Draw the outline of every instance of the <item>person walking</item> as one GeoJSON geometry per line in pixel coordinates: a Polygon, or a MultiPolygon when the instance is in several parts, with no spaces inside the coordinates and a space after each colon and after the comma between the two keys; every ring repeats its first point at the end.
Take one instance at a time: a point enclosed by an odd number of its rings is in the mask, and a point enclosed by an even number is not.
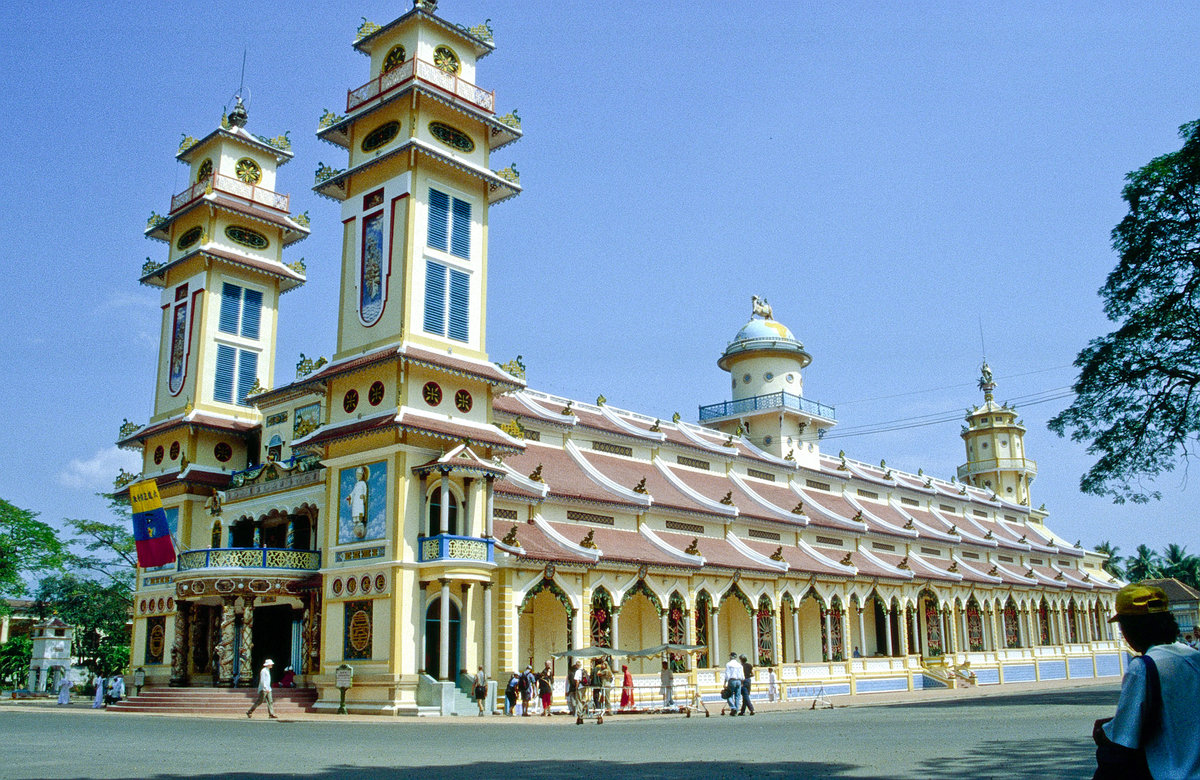
{"type": "Polygon", "coordinates": [[[270,658],[264,660],[260,673],[256,700],[247,712],[247,718],[251,718],[256,708],[265,701],[270,719],[277,719],[273,709],[273,700],[271,670],[274,664],[270,658]]]}
{"type": "Polygon", "coordinates": [[[488,695],[488,678],[482,666],[479,666],[473,681],[473,689],[474,699],[476,700],[480,716],[485,716],[485,705],[488,695]]]}
{"type": "Polygon", "coordinates": [[[673,673],[670,667],[669,661],[663,660],[660,675],[660,694],[662,697],[664,707],[674,707],[673,692],[673,673]]]}
{"type": "Polygon", "coordinates": [[[547,659],[543,669],[537,677],[538,693],[541,700],[542,712],[543,716],[550,716],[552,703],[554,674],[552,662],[547,659]]]}
{"type": "MultiPolygon", "coordinates": [[[[742,665],[736,652],[730,652],[730,658],[725,667],[725,685],[728,692],[727,701],[731,717],[738,715],[738,709],[740,701],[742,685],[745,675],[742,665]]],[[[721,712],[724,714],[724,707],[721,712]]]]}
{"type": "Polygon", "coordinates": [[[105,693],[105,679],[102,675],[95,678],[95,693],[92,708],[103,708],[105,705],[104,697],[105,693]]]}
{"type": "Polygon", "coordinates": [[[774,667],[769,667],[767,675],[768,687],[768,701],[773,702],[779,698],[778,685],[778,680],[775,669],[774,667]]]}
{"type": "Polygon", "coordinates": [[[745,655],[740,655],[739,660],[743,668],[743,673],[744,677],[742,685],[741,694],[742,698],[741,703],[740,715],[746,715],[748,709],[750,715],[754,715],[755,711],[751,699],[751,692],[754,668],[745,655]]]}
{"type": "Polygon", "coordinates": [[[531,700],[537,688],[537,682],[531,665],[527,665],[524,673],[521,678],[520,690],[520,694],[522,702],[522,716],[527,716],[531,715],[531,700]]]}
{"type": "Polygon", "coordinates": [[[583,668],[582,661],[576,660],[571,673],[569,682],[571,695],[568,697],[569,709],[578,719],[583,715],[586,710],[587,678],[583,668]]]}
{"type": "Polygon", "coordinates": [[[602,659],[597,666],[593,681],[593,685],[597,695],[596,704],[598,708],[602,708],[603,714],[611,714],[611,701],[610,697],[613,674],[609,665],[602,659]]]}
{"type": "Polygon", "coordinates": [[[58,693],[57,703],[60,705],[69,705],[70,701],[70,694],[72,686],[71,676],[69,670],[65,670],[59,680],[57,689],[58,693]]]}
{"type": "Polygon", "coordinates": [[[513,671],[506,685],[505,690],[505,715],[511,716],[515,714],[515,709],[521,683],[521,676],[519,672],[513,671]]]}
{"type": "Polygon", "coordinates": [[[1169,610],[1168,598],[1162,589],[1144,584],[1131,584],[1121,588],[1116,597],[1116,613],[1108,622],[1117,622],[1126,642],[1139,656],[1131,659],[1124,676],[1114,718],[1097,720],[1092,734],[1098,746],[1096,780],[1144,777],[1147,770],[1153,778],[1200,778],[1200,713],[1194,705],[1200,698],[1200,652],[1178,641],[1178,624],[1169,610]]]}
{"type": "Polygon", "coordinates": [[[622,665],[622,687],[620,701],[620,710],[632,709],[634,705],[634,681],[627,665],[622,665]]]}

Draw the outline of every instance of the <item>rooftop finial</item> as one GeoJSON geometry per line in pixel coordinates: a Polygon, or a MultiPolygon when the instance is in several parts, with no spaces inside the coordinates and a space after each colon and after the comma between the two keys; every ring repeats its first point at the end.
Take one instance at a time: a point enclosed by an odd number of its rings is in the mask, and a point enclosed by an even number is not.
{"type": "Polygon", "coordinates": [[[993,392],[995,385],[992,372],[986,360],[981,364],[981,375],[978,384],[979,389],[984,392],[985,402],[993,402],[993,392]]]}
{"type": "Polygon", "coordinates": [[[431,13],[435,13],[437,9],[438,0],[413,0],[413,7],[431,13]]]}
{"type": "Polygon", "coordinates": [[[765,298],[759,298],[756,294],[752,298],[752,316],[759,316],[765,319],[773,320],[773,314],[771,306],[765,298]]]}

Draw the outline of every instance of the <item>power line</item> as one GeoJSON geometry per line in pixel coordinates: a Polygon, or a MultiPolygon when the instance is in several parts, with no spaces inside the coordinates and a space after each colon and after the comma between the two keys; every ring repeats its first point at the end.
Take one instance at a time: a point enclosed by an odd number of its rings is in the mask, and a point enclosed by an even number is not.
{"type": "MultiPolygon", "coordinates": [[[[976,382],[963,382],[931,388],[922,389],[887,395],[838,402],[838,408],[858,403],[864,403],[874,401],[884,400],[966,387],[976,387],[976,382]]],[[[1064,365],[1013,374],[1007,374],[999,378],[1000,381],[1056,371],[1073,367],[1073,363],[1064,365]]]]}
{"type": "MultiPolygon", "coordinates": [[[[862,436],[961,421],[963,413],[955,411],[938,413],[856,426],[826,435],[824,440],[862,436]]],[[[1026,407],[1050,402],[1070,397],[1075,393],[1068,388],[1059,388],[1052,391],[1045,391],[1034,395],[1034,400],[1023,401],[1022,406],[1026,407]]]]}

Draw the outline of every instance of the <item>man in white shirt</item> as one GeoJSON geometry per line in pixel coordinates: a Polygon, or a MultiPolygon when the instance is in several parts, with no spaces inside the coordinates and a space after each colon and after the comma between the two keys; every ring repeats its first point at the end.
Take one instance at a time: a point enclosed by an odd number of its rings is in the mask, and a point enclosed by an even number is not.
{"type": "Polygon", "coordinates": [[[673,692],[673,675],[669,661],[665,660],[662,663],[662,669],[660,673],[660,693],[663,697],[664,707],[674,707],[673,692]]]}
{"type": "Polygon", "coordinates": [[[1109,621],[1119,623],[1123,637],[1132,649],[1144,655],[1132,659],[1125,674],[1115,716],[1108,722],[1098,722],[1107,737],[1118,746],[1132,749],[1143,748],[1150,773],[1154,778],[1200,778],[1200,713],[1194,704],[1200,699],[1200,652],[1177,641],[1178,627],[1170,612],[1165,592],[1154,586],[1132,584],[1120,589],[1116,599],[1116,615],[1109,621]],[[1147,656],[1157,669],[1158,691],[1150,690],[1146,661],[1147,656]]]}
{"type": "Polygon", "coordinates": [[[741,698],[742,684],[745,678],[743,667],[736,653],[730,653],[730,659],[725,667],[725,682],[729,690],[729,696],[727,700],[731,716],[737,716],[741,698]]]}
{"type": "Polygon", "coordinates": [[[260,674],[258,687],[257,691],[258,695],[256,700],[247,713],[247,717],[251,718],[254,711],[257,707],[265,701],[270,719],[278,719],[273,710],[273,700],[271,675],[270,671],[274,664],[271,659],[265,659],[260,674]]]}

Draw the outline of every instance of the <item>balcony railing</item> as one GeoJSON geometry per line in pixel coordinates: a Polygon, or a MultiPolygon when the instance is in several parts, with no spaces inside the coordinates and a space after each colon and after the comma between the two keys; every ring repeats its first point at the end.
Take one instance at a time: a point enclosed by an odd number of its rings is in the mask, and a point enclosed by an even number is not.
{"type": "Polygon", "coordinates": [[[347,112],[351,112],[389,92],[416,79],[473,105],[489,113],[494,113],[494,92],[487,91],[450,73],[446,73],[432,64],[419,59],[411,59],[357,88],[347,92],[347,112]]]}
{"type": "Polygon", "coordinates": [[[1029,474],[1031,478],[1037,473],[1037,466],[1036,461],[1024,458],[987,458],[989,459],[973,460],[957,468],[958,477],[962,479],[966,477],[997,470],[1010,470],[1023,471],[1029,474]]]}
{"type": "Polygon", "coordinates": [[[419,558],[420,562],[441,561],[470,561],[493,562],[494,540],[481,538],[442,534],[420,539],[419,558]]]}
{"type": "Polygon", "coordinates": [[[789,409],[830,420],[836,420],[834,408],[799,396],[784,391],[699,407],[699,421],[703,421],[748,413],[755,411],[780,408],[789,409]]]}
{"type": "Polygon", "coordinates": [[[171,214],[193,202],[207,193],[215,190],[243,198],[257,204],[288,213],[291,196],[277,193],[259,186],[243,182],[239,179],[214,172],[211,178],[200,180],[184,191],[174,196],[171,202],[171,214]]]}
{"type": "Polygon", "coordinates": [[[258,570],[267,569],[314,572],[320,570],[321,556],[320,551],[271,548],[217,548],[187,551],[179,555],[176,568],[178,572],[182,572],[209,569],[249,569],[258,570]]]}

